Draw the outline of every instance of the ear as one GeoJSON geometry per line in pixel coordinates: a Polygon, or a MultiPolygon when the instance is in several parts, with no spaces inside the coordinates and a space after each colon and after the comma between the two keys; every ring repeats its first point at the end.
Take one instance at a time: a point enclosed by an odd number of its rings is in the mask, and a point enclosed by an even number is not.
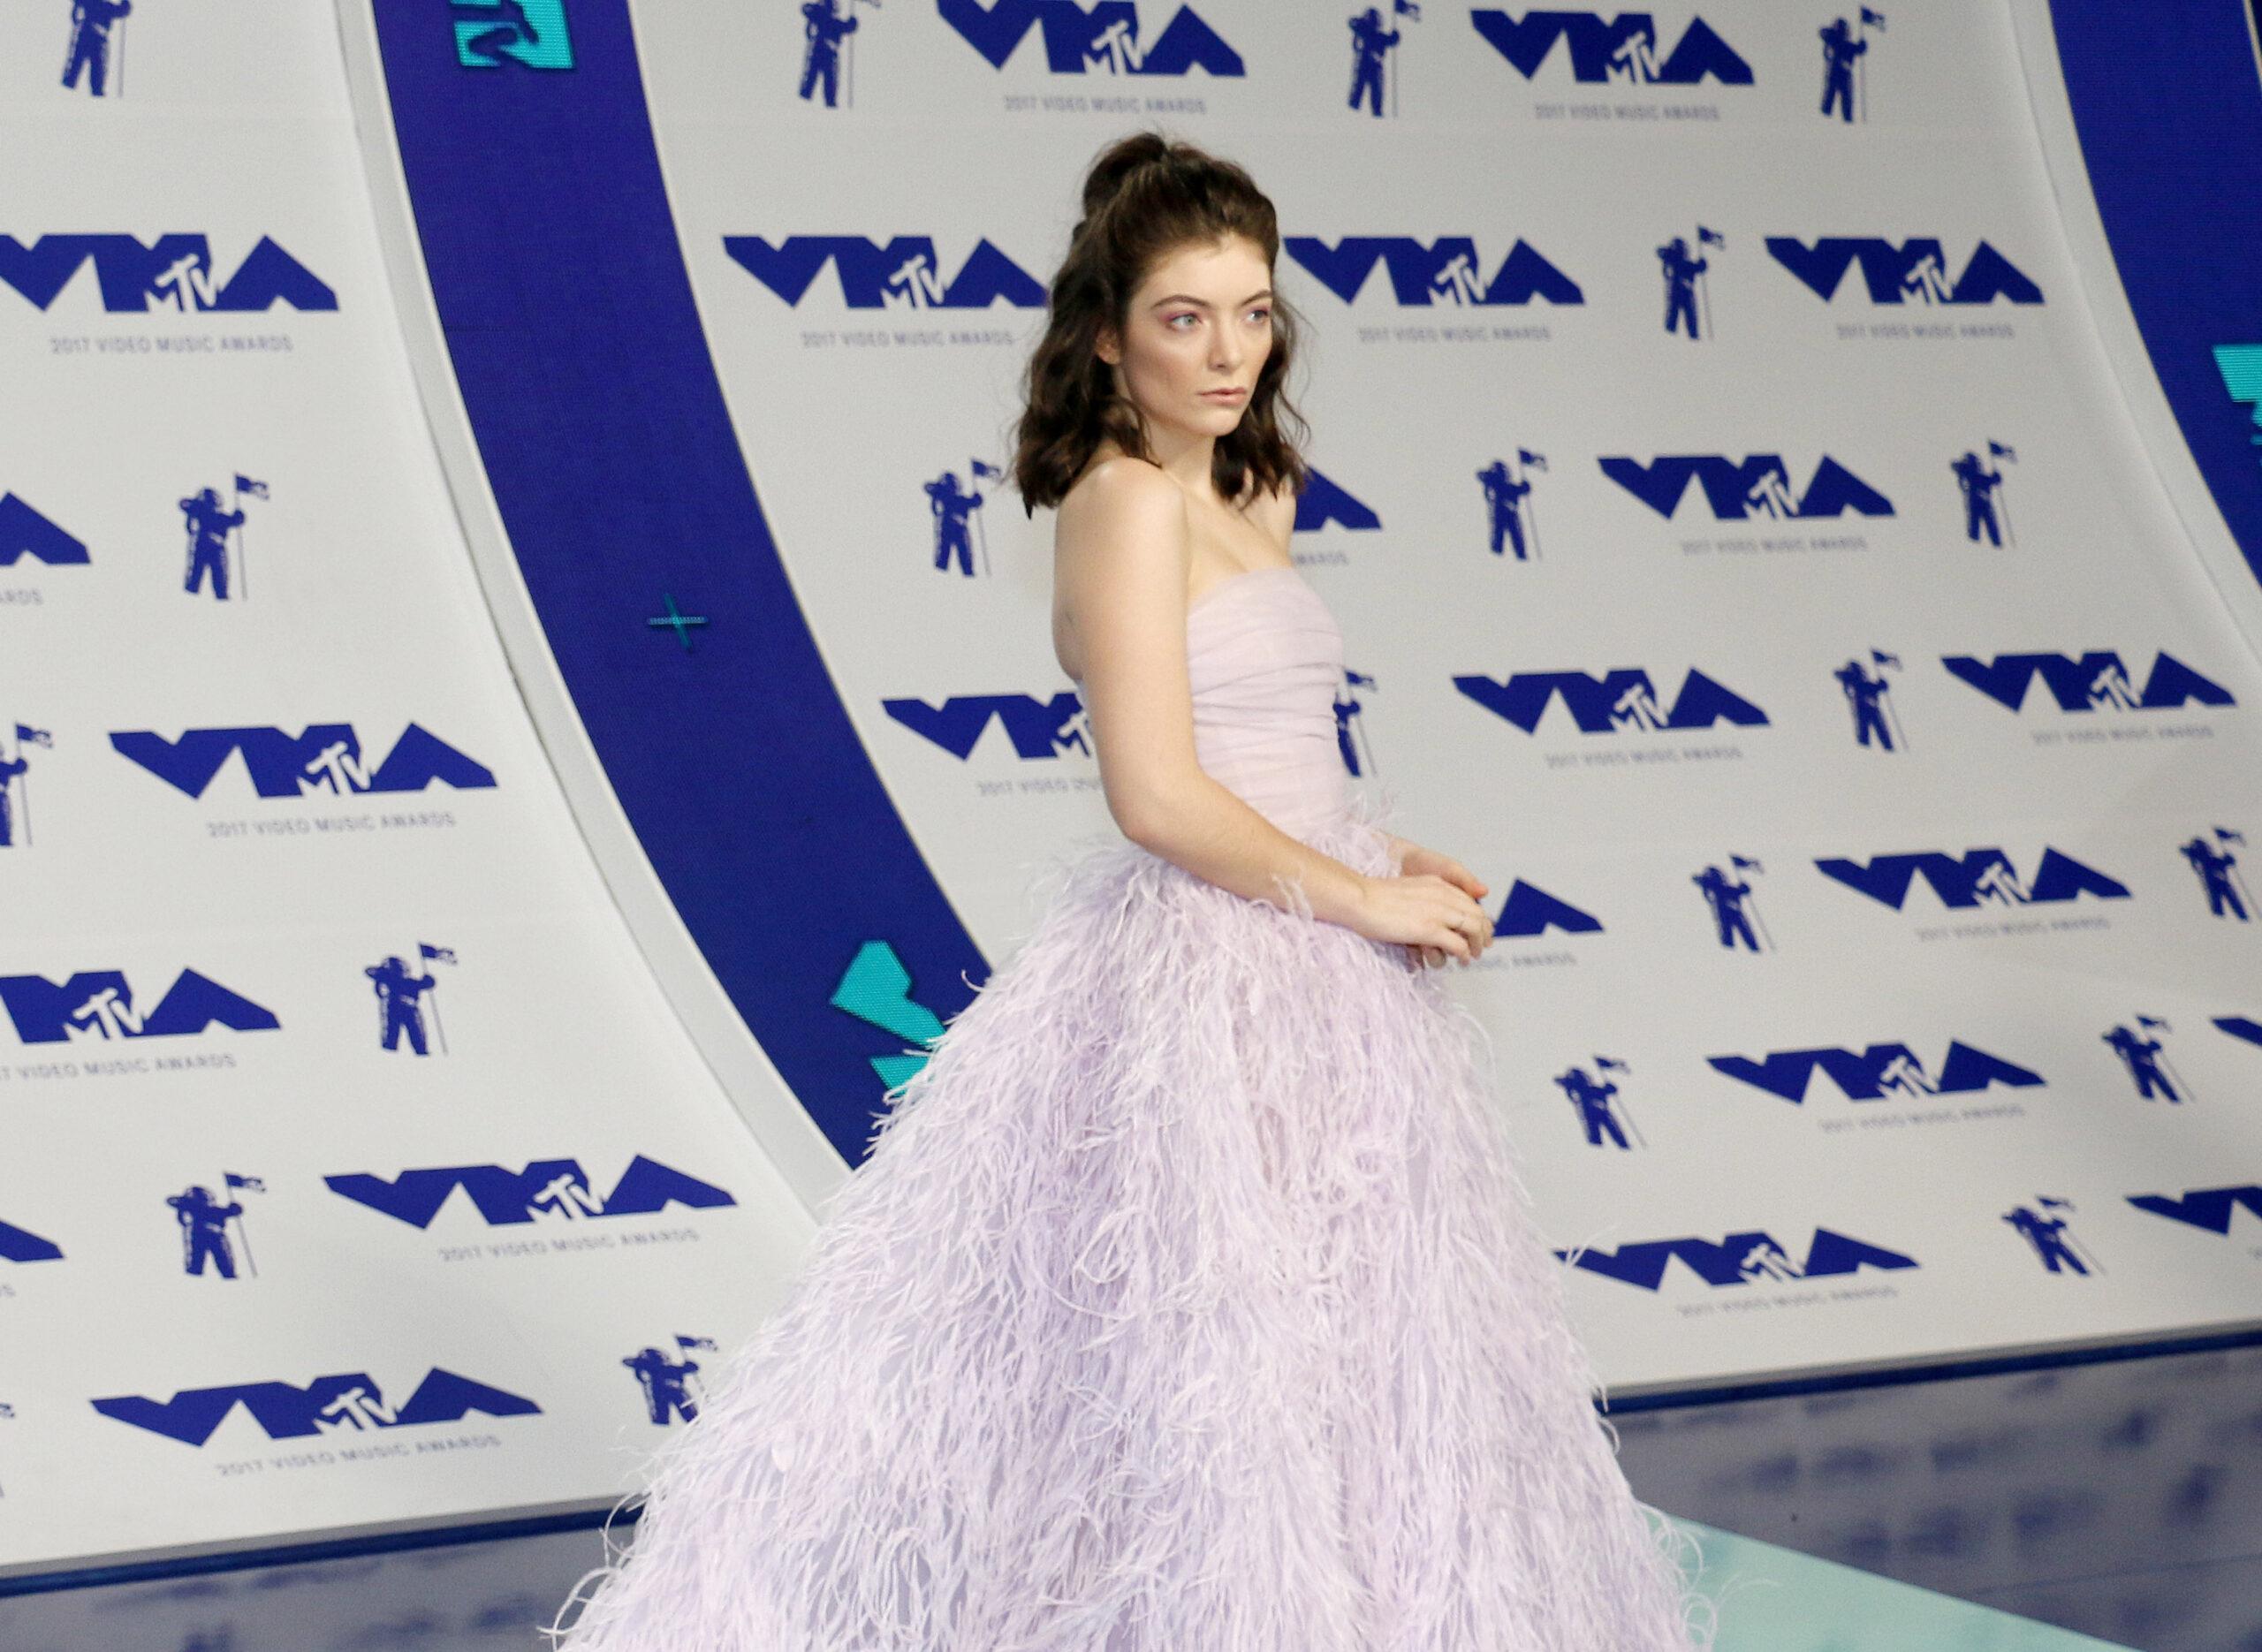
{"type": "Polygon", "coordinates": [[[1109,327],[1102,327],[1096,336],[1095,354],[1104,363],[1111,366],[1120,365],[1120,346],[1113,329],[1109,327]]]}

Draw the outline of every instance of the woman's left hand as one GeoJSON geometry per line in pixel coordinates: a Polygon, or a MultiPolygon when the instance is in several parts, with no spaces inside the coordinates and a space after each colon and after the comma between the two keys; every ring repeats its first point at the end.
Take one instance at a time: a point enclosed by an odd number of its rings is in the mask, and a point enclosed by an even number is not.
{"type": "MultiPolygon", "coordinates": [[[[1456,886],[1481,904],[1489,887],[1459,861],[1446,854],[1400,839],[1402,855],[1400,875],[1434,875],[1456,886]]],[[[1438,967],[1448,961],[1448,955],[1440,948],[1423,946],[1408,948],[1416,967],[1438,967]]],[[[1493,933],[1488,918],[1477,956],[1492,942],[1493,933]]]]}

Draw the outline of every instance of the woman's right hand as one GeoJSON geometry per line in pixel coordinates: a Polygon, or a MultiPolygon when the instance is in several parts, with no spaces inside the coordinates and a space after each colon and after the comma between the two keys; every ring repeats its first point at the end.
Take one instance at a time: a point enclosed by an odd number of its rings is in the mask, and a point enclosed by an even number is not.
{"type": "Polygon", "coordinates": [[[1413,961],[1422,966],[1448,958],[1472,962],[1493,939],[1493,925],[1481,906],[1466,891],[1436,874],[1425,874],[1368,878],[1360,910],[1348,927],[1370,939],[1402,944],[1411,949],[1413,961]]]}

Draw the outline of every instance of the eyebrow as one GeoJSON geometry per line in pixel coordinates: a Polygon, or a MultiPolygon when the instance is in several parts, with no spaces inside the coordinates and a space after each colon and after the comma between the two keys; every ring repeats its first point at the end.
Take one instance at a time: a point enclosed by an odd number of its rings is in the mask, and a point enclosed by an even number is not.
{"type": "MultiPolygon", "coordinates": [[[[1158,307],[1174,303],[1184,303],[1204,308],[1211,307],[1207,301],[1187,294],[1173,294],[1155,300],[1149,307],[1158,307]]],[[[1272,290],[1268,287],[1241,301],[1245,305],[1273,296],[1272,290]]]]}

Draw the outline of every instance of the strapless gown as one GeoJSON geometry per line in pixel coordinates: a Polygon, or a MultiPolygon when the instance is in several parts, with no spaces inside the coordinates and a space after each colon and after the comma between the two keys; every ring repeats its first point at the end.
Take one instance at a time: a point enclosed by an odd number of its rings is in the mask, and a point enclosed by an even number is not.
{"type": "MultiPolygon", "coordinates": [[[[1484,1028],[1404,948],[1220,889],[1114,834],[1055,857],[1040,885],[1040,918],[892,1096],[863,1163],[838,1189],[781,1303],[714,1375],[702,1412],[656,1451],[632,1543],[614,1537],[544,1632],[571,1652],[1673,1652],[1712,1642],[1712,1600],[1694,1588],[1696,1539],[1633,1498],[1565,1307],[1564,1270],[1537,1231],[1491,1085],[1484,1028]]],[[[1198,756],[1204,770],[1298,839],[1371,875],[1393,870],[1380,803],[1349,784],[1333,709],[1343,665],[1341,633],[1318,592],[1289,565],[1234,574],[1195,601],[1186,633],[1198,756]]]]}

